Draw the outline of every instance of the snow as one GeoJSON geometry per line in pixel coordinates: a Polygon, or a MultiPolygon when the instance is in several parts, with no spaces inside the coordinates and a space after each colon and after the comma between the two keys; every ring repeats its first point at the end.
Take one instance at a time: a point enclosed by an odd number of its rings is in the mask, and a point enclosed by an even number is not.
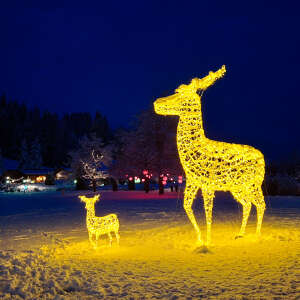
{"type": "Polygon", "coordinates": [[[46,185],[42,183],[22,183],[24,184],[19,184],[15,185],[15,189],[16,191],[25,192],[36,192],[56,190],[57,188],[56,186],[52,186],[46,185]]]}
{"type": "MultiPolygon", "coordinates": [[[[85,208],[77,197],[81,193],[75,192],[54,192],[19,194],[0,194],[0,299],[175,299],[197,299],[201,298],[222,299],[297,299],[300,295],[300,197],[266,197],[267,209],[262,230],[262,237],[258,239],[254,236],[256,215],[254,209],[247,227],[246,236],[242,239],[234,239],[240,225],[242,216],[241,208],[228,194],[218,194],[215,200],[212,239],[213,244],[205,251],[195,245],[195,234],[182,208],[182,194],[168,192],[161,196],[157,196],[157,191],[152,191],[148,194],[138,191],[101,192],[102,198],[96,207],[96,213],[99,217],[109,213],[117,213],[120,220],[121,245],[117,248],[114,238],[112,248],[108,247],[107,237],[101,239],[102,246],[96,251],[90,246],[85,225],[85,208]]],[[[204,235],[204,214],[200,198],[194,207],[204,235]]]]}

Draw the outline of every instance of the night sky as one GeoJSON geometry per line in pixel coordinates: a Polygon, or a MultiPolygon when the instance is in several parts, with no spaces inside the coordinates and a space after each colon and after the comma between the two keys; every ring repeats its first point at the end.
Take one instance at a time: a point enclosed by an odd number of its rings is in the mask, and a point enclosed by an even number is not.
{"type": "Polygon", "coordinates": [[[286,6],[267,5],[262,1],[245,6],[244,1],[219,1],[107,1],[81,2],[80,6],[71,1],[35,1],[0,1],[0,93],[5,92],[9,98],[58,113],[70,112],[99,111],[107,117],[112,127],[127,126],[137,113],[150,107],[155,98],[172,93],[179,84],[188,83],[194,77],[201,77],[225,64],[227,68],[227,74],[204,94],[202,105],[206,135],[212,139],[252,145],[261,150],[268,159],[285,159],[300,152],[300,79],[300,20],[299,16],[300,6],[288,1],[280,2],[286,6]]]}

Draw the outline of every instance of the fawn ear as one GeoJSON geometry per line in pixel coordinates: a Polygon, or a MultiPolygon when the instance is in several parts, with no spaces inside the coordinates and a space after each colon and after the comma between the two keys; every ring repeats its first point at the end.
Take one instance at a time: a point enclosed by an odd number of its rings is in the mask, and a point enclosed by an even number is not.
{"type": "Polygon", "coordinates": [[[84,201],[85,197],[86,196],[78,196],[82,202],[85,202],[85,199],[84,201]]]}
{"type": "Polygon", "coordinates": [[[94,196],[95,202],[99,201],[100,195],[98,194],[99,195],[94,196]]]}

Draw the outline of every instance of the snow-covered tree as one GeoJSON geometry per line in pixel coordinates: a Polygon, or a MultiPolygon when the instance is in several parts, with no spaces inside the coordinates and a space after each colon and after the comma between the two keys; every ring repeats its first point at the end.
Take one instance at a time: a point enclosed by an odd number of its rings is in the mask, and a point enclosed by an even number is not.
{"type": "Polygon", "coordinates": [[[19,162],[19,166],[18,168],[22,170],[22,169],[26,169],[30,168],[30,154],[29,152],[27,140],[23,139],[21,144],[20,155],[19,162]]]}
{"type": "Polygon", "coordinates": [[[2,154],[2,150],[0,148],[0,173],[1,175],[4,171],[4,167],[2,154]]]}
{"type": "Polygon", "coordinates": [[[111,148],[108,146],[103,144],[102,140],[93,135],[89,138],[85,136],[79,141],[79,148],[75,151],[73,151],[69,154],[71,158],[71,166],[76,177],[85,179],[92,185],[94,193],[96,190],[97,184],[99,180],[107,177],[107,174],[103,171],[103,167],[108,166],[111,160],[111,148]]]}
{"type": "MultiPolygon", "coordinates": [[[[179,161],[176,142],[176,120],[171,118],[165,118],[154,113],[153,110],[148,110],[139,115],[135,129],[128,131],[121,131],[118,135],[118,146],[119,150],[116,154],[116,161],[112,168],[113,174],[120,177],[124,177],[126,173],[131,176],[141,176],[144,169],[161,179],[160,175],[167,173],[177,175],[182,174],[182,170],[179,161]]],[[[161,180],[159,180],[161,194],[163,191],[163,186],[161,180]]]]}
{"type": "Polygon", "coordinates": [[[30,144],[24,139],[22,140],[20,154],[19,165],[19,169],[37,169],[41,168],[42,164],[41,148],[38,140],[37,138],[30,144]]]}
{"type": "Polygon", "coordinates": [[[42,164],[42,161],[41,148],[40,144],[37,138],[36,138],[31,145],[30,154],[30,167],[33,169],[37,169],[41,168],[42,164]]]}

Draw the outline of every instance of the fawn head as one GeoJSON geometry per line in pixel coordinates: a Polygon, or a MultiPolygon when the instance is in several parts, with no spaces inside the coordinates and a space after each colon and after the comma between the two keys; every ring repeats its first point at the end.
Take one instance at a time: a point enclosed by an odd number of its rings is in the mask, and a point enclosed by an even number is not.
{"type": "Polygon", "coordinates": [[[89,198],[88,198],[85,196],[79,196],[80,200],[86,204],[85,207],[88,210],[94,208],[95,203],[99,200],[100,196],[101,195],[96,195],[96,196],[89,198]]]}
{"type": "Polygon", "coordinates": [[[154,109],[157,114],[166,115],[176,115],[180,116],[197,114],[198,115],[201,110],[201,97],[202,93],[218,79],[224,76],[226,70],[224,64],[219,70],[215,72],[211,72],[206,76],[200,79],[198,78],[194,78],[189,85],[182,84],[175,90],[175,94],[165,97],[157,99],[154,103],[154,109]]]}

